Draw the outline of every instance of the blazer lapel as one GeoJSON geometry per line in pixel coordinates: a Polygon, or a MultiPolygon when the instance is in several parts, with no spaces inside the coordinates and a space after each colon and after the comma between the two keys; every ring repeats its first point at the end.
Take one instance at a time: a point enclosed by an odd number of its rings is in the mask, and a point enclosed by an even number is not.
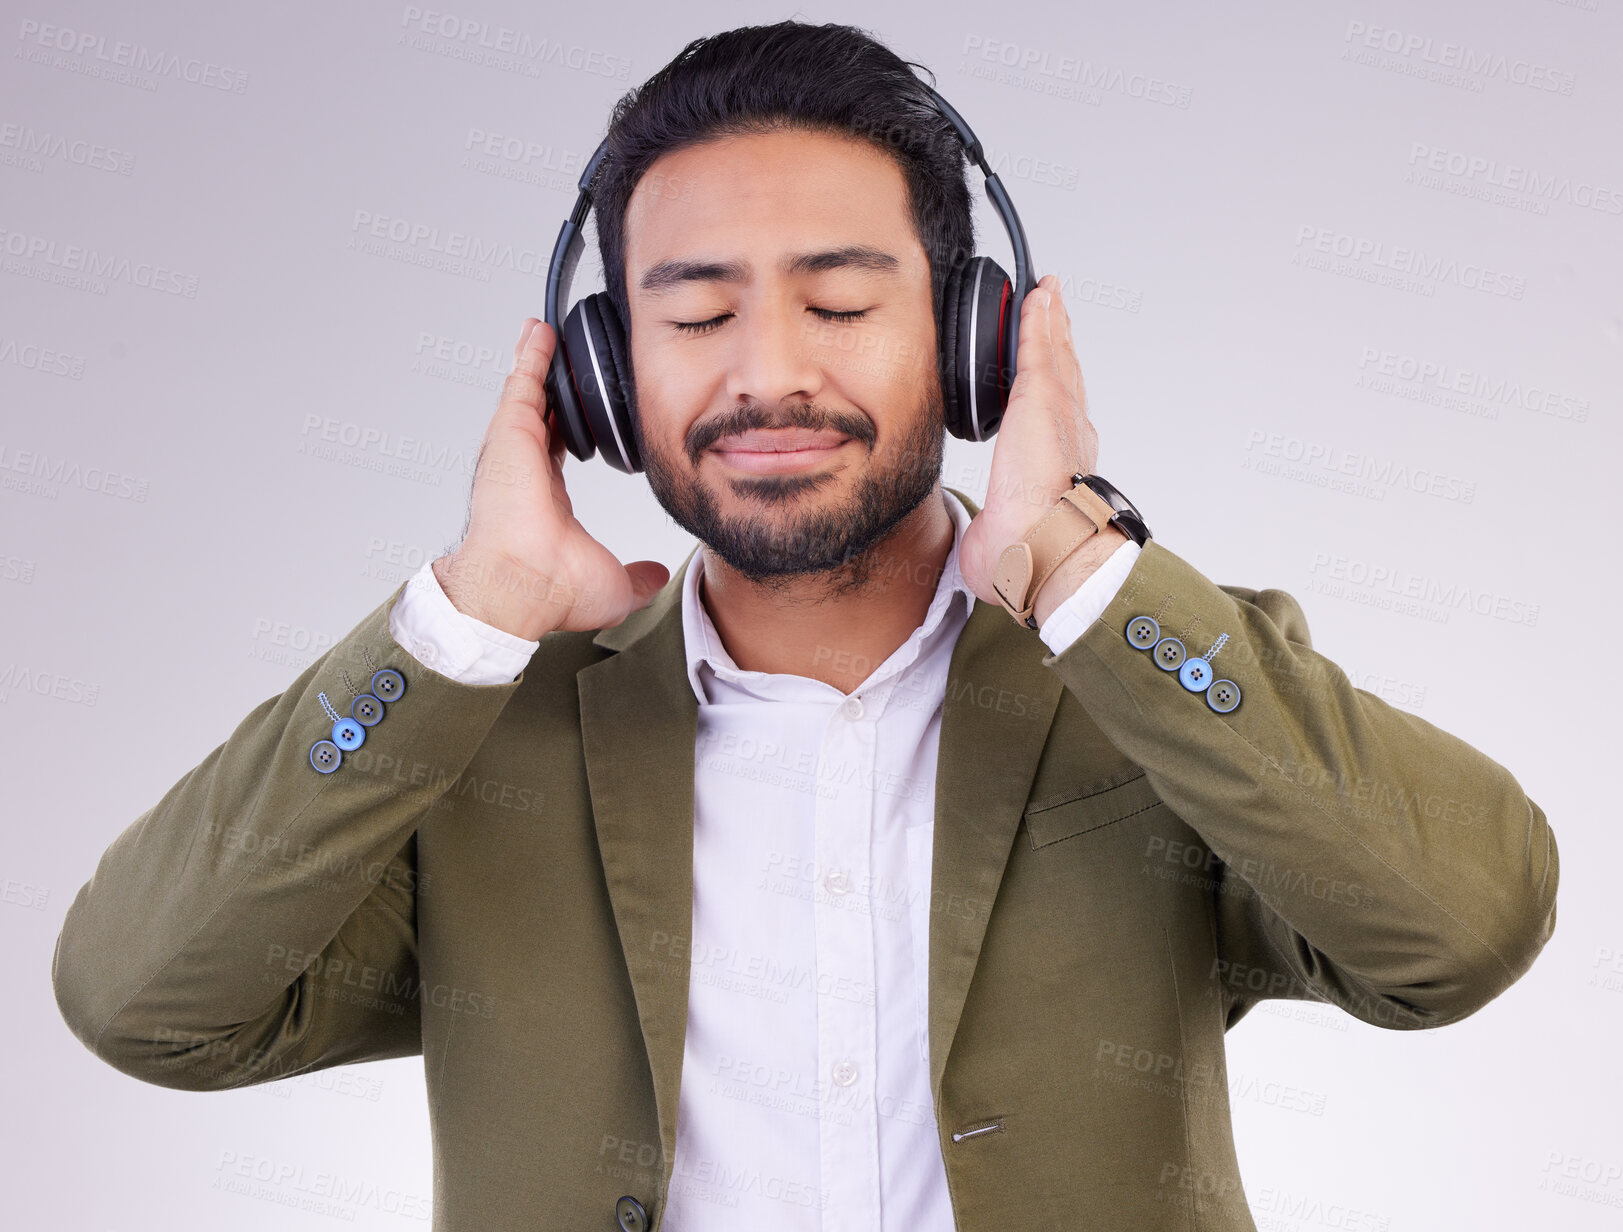
{"type": "Polygon", "coordinates": [[[692,900],[693,792],[698,703],[687,676],[681,608],[681,585],[693,552],[649,604],[594,638],[594,644],[618,652],[577,672],[584,756],[602,864],[650,1061],[662,1147],[664,1179],[667,1184],[675,1157],[677,1110],[687,1011],[692,900]]]}
{"type": "MultiPolygon", "coordinates": [[[[928,1034],[932,1096],[939,1102],[941,1080],[985,935],[989,917],[1047,738],[1065,687],[1059,675],[1041,662],[1048,649],[1035,632],[1018,627],[1002,607],[977,599],[951,655],[944,699],[935,791],[928,974],[928,1034]]],[[[950,488],[974,517],[981,507],[958,489],[950,488]]]]}
{"type": "Polygon", "coordinates": [[[1018,628],[1003,608],[977,599],[951,657],[944,700],[936,777],[929,936],[928,1021],[931,1091],[939,1102],[941,1078],[979,956],[988,921],[1064,685],[1058,674],[1041,663],[1048,650],[1033,631],[1018,628]]]}

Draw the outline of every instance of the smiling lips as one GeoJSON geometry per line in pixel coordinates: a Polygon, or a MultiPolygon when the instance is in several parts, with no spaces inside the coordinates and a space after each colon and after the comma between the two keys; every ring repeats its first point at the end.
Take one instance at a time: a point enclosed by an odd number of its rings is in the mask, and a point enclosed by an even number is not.
{"type": "Polygon", "coordinates": [[[777,429],[755,429],[721,438],[712,449],[730,466],[754,473],[774,473],[795,469],[832,457],[842,445],[852,438],[831,430],[813,431],[801,428],[777,429]]]}

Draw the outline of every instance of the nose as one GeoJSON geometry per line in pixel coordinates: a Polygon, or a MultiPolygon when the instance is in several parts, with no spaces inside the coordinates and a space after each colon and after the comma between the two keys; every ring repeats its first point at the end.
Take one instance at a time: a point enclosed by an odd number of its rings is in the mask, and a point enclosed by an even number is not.
{"type": "Polygon", "coordinates": [[[740,305],[730,337],[732,350],[727,357],[727,393],[733,404],[754,399],[769,407],[788,400],[815,400],[823,385],[822,369],[812,361],[812,339],[807,332],[813,317],[790,296],[765,293],[740,305]]]}

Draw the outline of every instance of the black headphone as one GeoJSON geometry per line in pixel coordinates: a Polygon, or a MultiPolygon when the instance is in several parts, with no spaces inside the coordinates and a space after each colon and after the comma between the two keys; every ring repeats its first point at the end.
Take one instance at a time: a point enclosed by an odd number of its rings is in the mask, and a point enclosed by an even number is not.
{"type": "MultiPolygon", "coordinates": [[[[1023,227],[1003,184],[990,169],[978,139],[959,114],[934,89],[920,81],[935,106],[952,125],[970,158],[984,172],[986,191],[1009,236],[1015,259],[1014,282],[993,259],[979,255],[958,260],[945,281],[937,329],[945,426],[954,437],[979,442],[994,436],[1003,415],[1016,367],[1020,307],[1036,283],[1023,227]]],[[[624,473],[637,473],[643,469],[632,428],[627,386],[631,370],[629,347],[618,314],[606,291],[584,297],[563,317],[562,306],[584,244],[583,226],[592,202],[592,181],[608,150],[606,137],[588,162],[579,181],[577,201],[559,233],[548,270],[544,311],[558,341],[543,385],[568,451],[583,462],[600,449],[607,463],[624,473]]]]}

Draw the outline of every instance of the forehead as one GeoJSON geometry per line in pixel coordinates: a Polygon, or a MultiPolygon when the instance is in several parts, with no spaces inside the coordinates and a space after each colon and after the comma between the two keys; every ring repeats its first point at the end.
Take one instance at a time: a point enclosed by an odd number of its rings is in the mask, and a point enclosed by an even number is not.
{"type": "Polygon", "coordinates": [[[913,229],[905,179],[898,163],[882,151],[858,139],[794,129],[718,138],[667,153],[652,163],[633,191],[625,218],[626,286],[635,298],[639,275],[657,262],[680,256],[741,258],[758,273],[776,265],[776,254],[832,244],[866,244],[895,254],[907,264],[923,262],[923,250],[913,229]]]}

